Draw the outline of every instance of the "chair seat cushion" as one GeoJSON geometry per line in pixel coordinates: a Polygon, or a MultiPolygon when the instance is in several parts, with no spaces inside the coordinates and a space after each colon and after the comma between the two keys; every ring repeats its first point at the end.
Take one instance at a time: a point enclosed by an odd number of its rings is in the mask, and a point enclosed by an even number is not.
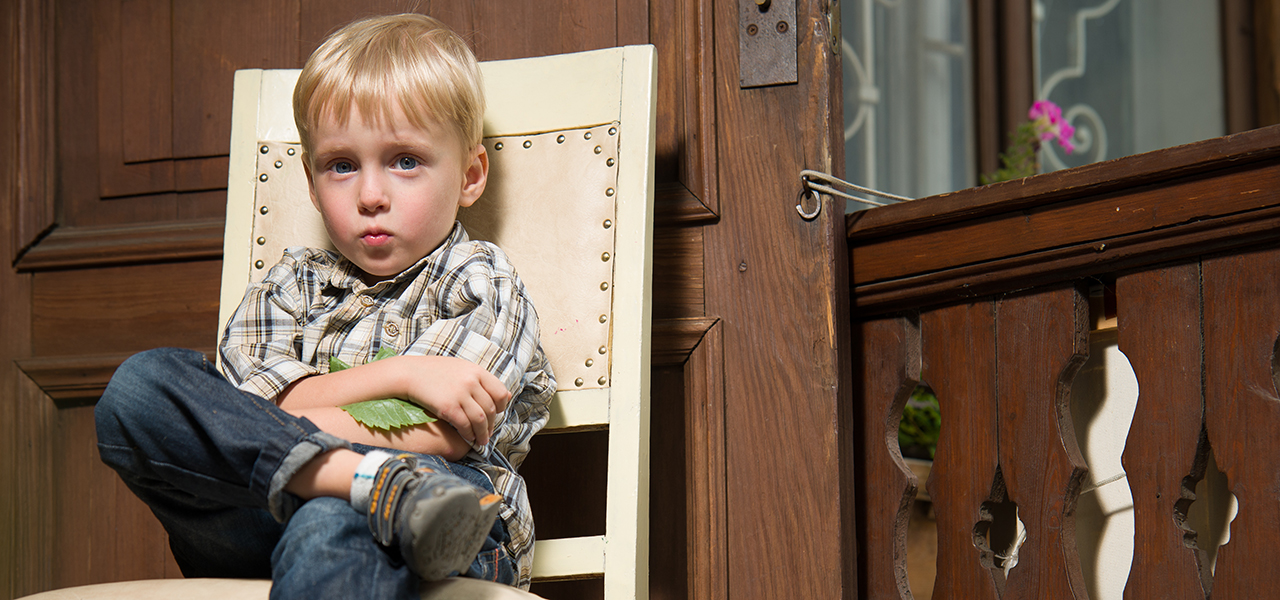
{"type": "MultiPolygon", "coordinates": [[[[265,580],[215,579],[159,579],[155,580],[130,581],[90,585],[49,591],[26,597],[25,600],[169,600],[177,598],[188,600],[264,600],[268,598],[271,582],[265,580]]],[[[504,585],[467,578],[451,578],[422,586],[421,600],[448,600],[481,598],[499,600],[538,600],[538,596],[504,585]]]]}

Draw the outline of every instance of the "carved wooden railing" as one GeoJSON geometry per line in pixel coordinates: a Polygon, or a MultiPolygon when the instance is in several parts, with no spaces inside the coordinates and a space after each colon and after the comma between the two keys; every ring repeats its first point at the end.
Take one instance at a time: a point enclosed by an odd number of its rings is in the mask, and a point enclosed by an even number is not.
{"type": "Polygon", "coordinates": [[[905,543],[908,511],[919,483],[901,461],[895,434],[904,402],[919,378],[929,382],[943,405],[943,427],[928,489],[939,527],[935,598],[1087,598],[1075,543],[1075,506],[1086,471],[1075,437],[1068,404],[1072,379],[1088,353],[1088,285],[1104,282],[1115,291],[1119,344],[1134,369],[1141,393],[1122,457],[1134,501],[1135,551],[1124,596],[1129,599],[1205,598],[1211,586],[1213,599],[1264,597],[1280,589],[1276,556],[1280,543],[1280,392],[1277,388],[1277,340],[1280,336],[1280,126],[858,213],[848,219],[855,372],[858,566],[862,598],[908,598],[905,543]],[[1210,447],[1239,504],[1228,544],[1219,549],[1215,574],[1204,575],[1179,523],[1210,447]],[[992,506],[1012,501],[1027,533],[1016,565],[1006,577],[981,539],[990,525],[992,506]]]}

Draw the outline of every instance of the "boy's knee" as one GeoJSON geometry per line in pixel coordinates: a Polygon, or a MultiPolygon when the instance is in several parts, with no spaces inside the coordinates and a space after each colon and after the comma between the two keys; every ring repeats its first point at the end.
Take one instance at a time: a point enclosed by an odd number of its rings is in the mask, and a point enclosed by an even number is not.
{"type": "Polygon", "coordinates": [[[203,356],[198,352],[168,348],[162,348],[142,352],[129,358],[116,370],[103,394],[95,406],[94,413],[100,441],[107,434],[139,423],[154,422],[158,408],[154,403],[166,401],[166,395],[160,391],[181,369],[191,366],[194,360],[203,361],[203,356]]]}

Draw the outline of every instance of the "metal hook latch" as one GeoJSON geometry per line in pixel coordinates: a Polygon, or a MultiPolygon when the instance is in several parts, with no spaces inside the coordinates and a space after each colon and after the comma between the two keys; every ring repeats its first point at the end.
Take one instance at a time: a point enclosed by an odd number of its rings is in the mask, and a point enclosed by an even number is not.
{"type": "Polygon", "coordinates": [[[802,170],[800,174],[802,189],[797,199],[796,209],[800,216],[808,222],[814,219],[821,213],[821,203],[817,193],[822,193],[877,207],[887,205],[882,202],[852,195],[833,186],[838,186],[867,195],[876,196],[898,202],[910,201],[912,198],[900,196],[856,185],[819,171],[809,170],[802,170]],[[814,198],[814,206],[811,210],[804,207],[805,200],[810,197],[814,198]]]}

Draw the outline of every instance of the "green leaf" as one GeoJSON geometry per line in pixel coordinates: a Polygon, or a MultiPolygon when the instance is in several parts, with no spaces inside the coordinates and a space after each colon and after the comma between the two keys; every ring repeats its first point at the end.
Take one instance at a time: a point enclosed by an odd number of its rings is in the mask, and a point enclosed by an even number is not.
{"type": "Polygon", "coordinates": [[[398,428],[433,422],[437,421],[417,405],[403,400],[393,399],[370,400],[347,405],[340,407],[358,422],[372,428],[389,431],[398,428]]]}
{"type": "MultiPolygon", "coordinates": [[[[388,431],[399,428],[434,422],[438,420],[416,404],[400,399],[391,398],[387,399],[364,401],[340,407],[360,423],[371,428],[388,431]]],[[[349,364],[336,357],[329,358],[330,372],[336,372],[351,368],[349,364]]],[[[397,351],[393,347],[384,346],[376,353],[371,362],[397,355],[397,351]]]]}

